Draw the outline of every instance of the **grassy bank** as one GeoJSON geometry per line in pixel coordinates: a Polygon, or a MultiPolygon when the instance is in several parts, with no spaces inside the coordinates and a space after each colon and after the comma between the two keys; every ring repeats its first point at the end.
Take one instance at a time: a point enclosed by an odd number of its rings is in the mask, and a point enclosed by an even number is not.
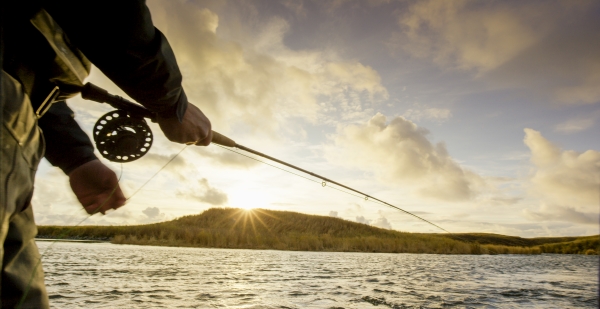
{"type": "Polygon", "coordinates": [[[292,212],[265,210],[248,211],[239,209],[223,208],[212,208],[198,215],[187,216],[171,221],[154,224],[131,226],[88,226],[76,227],[42,226],[38,227],[40,237],[87,239],[111,239],[113,243],[120,244],[247,249],[266,249],[308,251],[371,252],[404,253],[463,254],[537,254],[547,252],[556,253],[597,254],[599,246],[597,236],[587,237],[536,238],[530,239],[492,234],[435,234],[407,233],[378,228],[363,224],[331,217],[308,215],[292,212]]]}

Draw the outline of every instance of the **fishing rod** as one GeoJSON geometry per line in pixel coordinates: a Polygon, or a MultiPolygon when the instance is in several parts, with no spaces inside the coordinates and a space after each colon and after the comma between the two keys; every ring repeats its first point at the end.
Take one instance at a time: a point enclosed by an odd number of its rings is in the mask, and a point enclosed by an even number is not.
{"type": "MultiPolygon", "coordinates": [[[[152,133],[144,118],[148,118],[155,123],[157,115],[142,106],[116,95],[111,95],[108,91],[90,83],[86,83],[81,89],[81,98],[101,103],[106,103],[117,109],[102,116],[96,123],[93,130],[93,137],[100,154],[109,161],[122,163],[135,161],[148,153],[153,141],[152,133]]],[[[213,130],[211,143],[230,148],[236,148],[255,155],[283,165],[322,180],[323,187],[330,183],[363,196],[366,201],[370,199],[414,217],[448,233],[452,233],[437,225],[415,214],[355,189],[320,175],[239,144],[233,140],[213,130]]]]}

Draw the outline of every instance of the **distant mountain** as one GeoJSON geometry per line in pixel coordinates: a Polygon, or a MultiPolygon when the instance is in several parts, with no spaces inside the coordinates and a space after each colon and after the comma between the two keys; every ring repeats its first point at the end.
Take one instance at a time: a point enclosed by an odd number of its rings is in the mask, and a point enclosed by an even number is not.
{"type": "Polygon", "coordinates": [[[407,253],[466,254],[502,254],[506,253],[535,254],[546,252],[559,253],[597,254],[599,246],[598,236],[581,237],[534,238],[530,239],[493,234],[430,234],[398,232],[327,216],[308,215],[294,212],[258,209],[248,210],[228,208],[212,208],[198,215],[185,216],[171,221],[153,224],[132,226],[82,226],[78,227],[38,226],[40,238],[97,239],[110,239],[113,243],[122,244],[248,249],[263,249],[313,251],[372,252],[407,253]]]}

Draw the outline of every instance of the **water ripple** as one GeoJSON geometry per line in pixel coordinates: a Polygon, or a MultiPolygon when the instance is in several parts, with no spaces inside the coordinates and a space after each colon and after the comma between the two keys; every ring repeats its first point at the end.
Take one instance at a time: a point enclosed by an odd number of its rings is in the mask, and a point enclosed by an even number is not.
{"type": "MultiPolygon", "coordinates": [[[[43,259],[51,305],[57,308],[245,308],[315,308],[344,309],[377,307],[384,308],[522,308],[598,308],[598,258],[593,256],[552,255],[524,256],[510,255],[494,256],[387,254],[266,251],[131,246],[101,243],[57,243],[43,259]]],[[[41,248],[48,246],[48,242],[39,242],[41,248]]]]}

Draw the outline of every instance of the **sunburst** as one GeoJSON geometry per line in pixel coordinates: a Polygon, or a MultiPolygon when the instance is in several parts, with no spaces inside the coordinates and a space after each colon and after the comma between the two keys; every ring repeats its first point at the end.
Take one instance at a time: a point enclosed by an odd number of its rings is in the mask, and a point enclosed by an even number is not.
{"type": "Polygon", "coordinates": [[[266,212],[261,209],[251,208],[241,208],[228,217],[232,218],[235,217],[233,225],[231,226],[231,230],[235,229],[236,226],[241,223],[242,230],[245,234],[247,227],[251,227],[254,235],[256,237],[258,236],[257,227],[257,223],[261,225],[266,229],[268,233],[272,233],[270,228],[266,225],[261,216],[267,216],[277,220],[280,219],[266,212]]]}

